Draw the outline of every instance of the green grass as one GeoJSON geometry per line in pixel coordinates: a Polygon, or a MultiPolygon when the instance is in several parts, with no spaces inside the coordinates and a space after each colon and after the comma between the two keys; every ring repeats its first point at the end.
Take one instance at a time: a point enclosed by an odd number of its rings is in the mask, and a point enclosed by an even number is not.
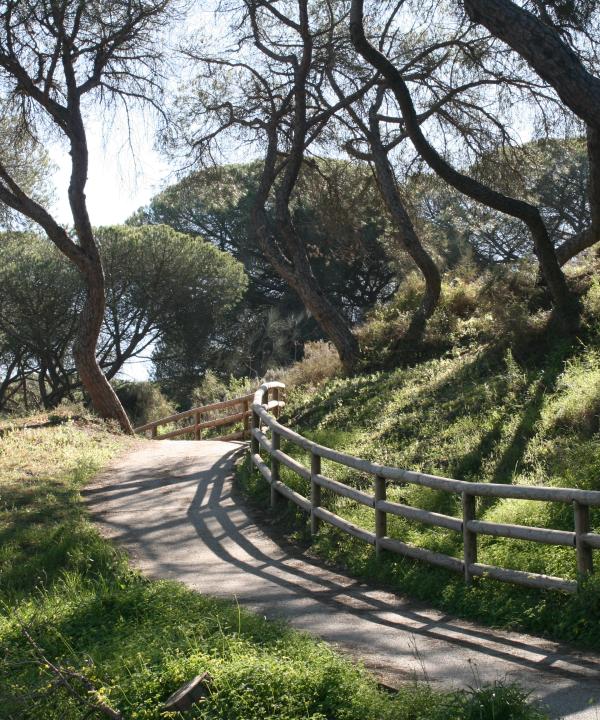
{"type": "Polygon", "coordinates": [[[51,661],[85,674],[98,690],[88,696],[91,703],[101,699],[123,712],[123,718],[141,720],[178,716],[161,712],[161,703],[186,680],[206,670],[212,677],[209,696],[188,717],[225,720],[386,720],[471,720],[534,720],[546,716],[526,702],[522,691],[510,685],[449,694],[434,691],[426,684],[408,684],[396,694],[384,693],[366,672],[335,654],[327,645],[240,609],[237,605],[194,593],[178,583],[148,580],[131,570],[122,554],[98,534],[88,520],[80,502],[80,489],[101,466],[133,442],[108,431],[103,425],[89,418],[52,427],[4,432],[0,440],[0,716],[5,720],[71,720],[96,716],[55,685],[48,669],[38,664],[22,632],[25,627],[51,661]]]}
{"type": "MultiPolygon", "coordinates": [[[[467,348],[405,368],[330,380],[311,394],[297,390],[288,400],[286,423],[321,444],[382,463],[472,481],[562,486],[600,490],[600,356],[596,347],[556,343],[543,359],[521,367],[508,352],[500,353],[488,347],[467,348]]],[[[382,582],[448,611],[496,626],[520,629],[600,650],[600,577],[596,572],[575,596],[527,589],[482,578],[468,589],[458,575],[388,553],[378,562],[372,548],[325,524],[314,539],[309,540],[306,517],[291,510],[281,528],[287,530],[292,522],[297,538],[312,543],[313,550],[326,559],[345,565],[353,574],[382,582]]],[[[527,542],[479,536],[479,562],[575,579],[577,575],[574,549],[527,542]]],[[[573,510],[569,505],[511,500],[479,500],[476,514],[484,520],[573,530],[573,510]]],[[[410,543],[458,557],[462,555],[462,538],[459,533],[388,516],[388,534],[410,543]]],[[[422,487],[388,483],[388,499],[459,517],[461,513],[459,496],[422,487]]],[[[368,530],[374,530],[374,511],[323,490],[323,505],[368,530]]],[[[372,492],[372,478],[323,460],[323,474],[372,492]]],[[[239,476],[249,495],[266,500],[265,483],[246,469],[239,476]]],[[[305,495],[309,492],[308,483],[283,468],[283,480],[305,495]]],[[[287,442],[281,449],[309,464],[305,454],[287,442]]],[[[600,511],[591,512],[592,527],[600,532],[600,511]]]]}

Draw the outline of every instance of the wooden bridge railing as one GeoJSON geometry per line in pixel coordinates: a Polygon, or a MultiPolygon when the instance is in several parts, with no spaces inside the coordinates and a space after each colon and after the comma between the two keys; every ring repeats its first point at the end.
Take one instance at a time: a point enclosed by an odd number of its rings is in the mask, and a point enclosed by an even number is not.
{"type": "MultiPolygon", "coordinates": [[[[253,393],[236,398],[203,406],[194,407],[186,411],[171,415],[135,428],[136,433],[150,434],[153,439],[170,439],[187,435],[196,440],[201,440],[204,431],[238,424],[242,424],[243,429],[238,431],[210,439],[225,441],[249,439],[250,435],[249,421],[251,414],[250,406],[254,397],[253,393]],[[184,420],[184,424],[159,435],[159,427],[164,426],[171,426],[179,423],[184,420]]],[[[273,399],[269,401],[266,397],[266,408],[278,417],[280,409],[284,404],[279,398],[279,388],[272,390],[273,399]]]]}
{"type": "Polygon", "coordinates": [[[374,546],[378,555],[385,550],[447,568],[463,574],[468,584],[474,576],[483,576],[533,587],[573,592],[577,590],[577,582],[558,577],[482,564],[477,561],[477,539],[479,535],[491,535],[575,548],[579,578],[593,571],[592,550],[600,548],[600,534],[591,532],[589,507],[600,506],[600,492],[566,488],[513,485],[460,481],[376,464],[320,445],[280,424],[270,412],[268,392],[280,394],[284,384],[271,382],[262,385],[255,393],[252,405],[251,462],[271,485],[271,504],[275,504],[281,495],[293,502],[310,515],[312,534],[316,533],[320,522],[326,522],[374,546]],[[574,530],[570,531],[481,521],[476,519],[476,501],[478,497],[509,498],[573,504],[574,530]],[[451,529],[463,536],[463,555],[461,559],[408,544],[387,535],[387,514],[399,516],[429,525],[451,529]],[[387,481],[413,484],[462,495],[462,518],[445,515],[386,500],[387,481]],[[322,487],[373,509],[375,532],[368,531],[321,507],[321,491],[322,487]],[[373,476],[375,493],[370,494],[324,476],[321,471],[321,462],[323,458],[373,476]],[[282,482],[279,475],[282,464],[310,483],[310,498],[304,497],[282,482]],[[280,450],[281,437],[311,454],[310,469],[280,450]],[[262,447],[271,457],[270,468],[263,460],[260,453],[262,447]],[[263,425],[270,430],[271,440],[262,429],[263,425]]]}

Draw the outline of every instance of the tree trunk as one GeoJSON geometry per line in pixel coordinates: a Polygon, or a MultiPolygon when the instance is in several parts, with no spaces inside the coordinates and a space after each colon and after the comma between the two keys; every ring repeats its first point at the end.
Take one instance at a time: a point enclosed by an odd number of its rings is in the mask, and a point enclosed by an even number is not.
{"type": "Polygon", "coordinates": [[[485,27],[491,35],[503,41],[525,60],[543,80],[554,88],[564,104],[589,125],[600,127],[600,79],[591,74],[575,51],[565,42],[557,30],[550,26],[528,11],[509,0],[463,0],[466,13],[472,21],[485,27]]]}
{"type": "Polygon", "coordinates": [[[529,229],[534,243],[542,274],[552,297],[555,316],[563,333],[570,334],[579,327],[579,304],[569,289],[557,259],[555,251],[537,207],[498,192],[475,179],[458,171],[447,162],[428,141],[422,132],[409,89],[401,74],[391,61],[368,40],[365,34],[363,22],[363,0],[352,0],[350,19],[350,31],[353,44],[358,53],[384,76],[398,103],[408,136],[419,154],[436,174],[460,192],[485,205],[523,221],[529,229]]]}
{"type": "MultiPolygon", "coordinates": [[[[19,358],[15,357],[7,366],[5,372],[4,377],[0,382],[0,409],[4,408],[5,397],[9,387],[14,381],[18,382],[19,374],[19,358]],[[16,379],[11,375],[16,368],[17,370],[17,374],[16,379]]],[[[25,397],[25,407],[27,407],[27,400],[25,397]]]]}
{"type": "Polygon", "coordinates": [[[388,157],[382,145],[379,135],[378,128],[374,128],[372,122],[370,142],[378,185],[385,202],[394,222],[400,242],[420,270],[425,280],[425,290],[419,307],[413,315],[409,328],[404,338],[400,338],[398,342],[408,339],[417,340],[422,337],[427,322],[437,307],[441,291],[441,277],[435,262],[421,243],[402,201],[388,157]]]}
{"type": "MultiPolygon", "coordinates": [[[[277,155],[277,137],[272,128],[268,135],[268,145],[261,178],[252,209],[251,220],[251,229],[256,242],[276,272],[294,289],[307,309],[313,316],[325,335],[332,343],[336,349],[345,372],[351,372],[355,367],[360,355],[358,343],[347,321],[325,295],[313,273],[304,245],[297,235],[289,212],[288,201],[297,176],[297,170],[290,171],[291,177],[286,177],[287,189],[277,191],[277,240],[272,236],[266,210],[266,203],[276,178],[275,163],[277,155]]],[[[296,169],[299,161],[294,155],[294,164],[296,169]]],[[[290,169],[289,162],[286,170],[290,169]]]]}
{"type": "Polygon", "coordinates": [[[73,349],[75,364],[83,386],[87,393],[96,412],[105,419],[116,419],[124,432],[132,434],[133,430],[128,417],[121,404],[114,390],[98,365],[96,354],[96,348],[104,315],[105,301],[103,272],[98,255],[83,272],[86,286],[86,297],[79,321],[76,338],[73,349]]]}
{"type": "Polygon", "coordinates": [[[357,340],[344,317],[323,292],[315,277],[304,249],[294,249],[291,262],[275,251],[272,245],[262,232],[258,232],[257,237],[262,250],[278,274],[294,289],[307,309],[312,315],[325,335],[329,339],[336,349],[345,372],[350,372],[354,369],[359,358],[359,348],[357,340]]]}

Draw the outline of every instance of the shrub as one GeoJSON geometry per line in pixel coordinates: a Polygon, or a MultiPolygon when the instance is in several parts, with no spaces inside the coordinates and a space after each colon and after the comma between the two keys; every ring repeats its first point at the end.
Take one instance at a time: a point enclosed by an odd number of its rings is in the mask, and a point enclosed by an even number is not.
{"type": "Polygon", "coordinates": [[[556,429],[560,428],[580,432],[589,436],[598,431],[600,414],[600,353],[596,351],[590,351],[583,356],[572,360],[567,363],[564,371],[557,381],[556,395],[548,405],[543,415],[544,425],[556,429]]]}
{"type": "Polygon", "coordinates": [[[411,317],[418,305],[423,289],[423,282],[413,274],[402,283],[392,302],[375,308],[357,332],[363,354],[368,365],[396,364],[402,359],[407,364],[438,356],[444,352],[490,344],[501,350],[511,348],[519,358],[543,354],[547,345],[546,339],[550,310],[543,288],[538,287],[536,273],[532,264],[524,262],[514,267],[503,267],[501,272],[494,268],[483,271],[468,264],[443,277],[441,294],[438,306],[427,324],[424,335],[417,344],[407,338],[406,348],[399,352],[398,340],[404,336],[410,325],[411,317]],[[396,350],[393,358],[385,358],[394,345],[396,350]]]}
{"type": "Polygon", "coordinates": [[[341,365],[338,354],[332,344],[324,341],[306,343],[304,349],[304,358],[290,366],[286,368],[280,368],[268,371],[265,377],[266,380],[278,380],[285,383],[288,390],[297,387],[316,388],[325,381],[335,377],[341,373],[341,365]]]}
{"type": "Polygon", "coordinates": [[[597,325],[600,321],[600,279],[594,277],[587,291],[583,297],[582,302],[585,317],[589,324],[593,326],[597,325]]]}
{"type": "Polygon", "coordinates": [[[222,401],[249,394],[255,390],[259,383],[258,379],[246,378],[236,378],[232,376],[225,378],[219,377],[213,370],[208,370],[205,374],[200,384],[192,391],[192,406],[200,406],[222,401]]]}
{"type": "Polygon", "coordinates": [[[134,426],[143,425],[154,420],[173,414],[175,410],[173,406],[161,392],[157,385],[151,382],[127,382],[117,385],[115,391],[134,426]]]}
{"type": "Polygon", "coordinates": [[[466,279],[458,277],[449,282],[444,282],[442,302],[444,306],[450,314],[458,318],[465,319],[470,317],[476,312],[479,305],[481,288],[479,283],[470,279],[466,279]]]}

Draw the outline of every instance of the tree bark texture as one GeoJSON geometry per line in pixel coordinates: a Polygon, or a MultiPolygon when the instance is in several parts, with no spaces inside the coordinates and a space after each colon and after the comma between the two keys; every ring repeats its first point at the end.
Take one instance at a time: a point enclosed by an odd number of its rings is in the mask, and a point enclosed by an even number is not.
{"type": "Polygon", "coordinates": [[[104,315],[105,301],[103,270],[98,256],[95,262],[91,262],[84,273],[86,289],[86,296],[79,320],[76,338],[73,349],[74,360],[82,383],[96,412],[103,418],[117,420],[123,431],[129,433],[133,432],[129,419],[113,388],[99,366],[96,355],[97,343],[104,315]]]}
{"type": "Polygon", "coordinates": [[[96,411],[103,418],[117,420],[123,431],[132,435],[133,430],[128,417],[114,390],[98,364],[96,351],[105,311],[105,290],[104,273],[87,208],[85,189],[87,182],[89,156],[85,130],[79,107],[73,108],[70,129],[72,170],[68,193],[69,201],[79,242],[85,254],[85,261],[78,265],[85,282],[86,296],[79,320],[73,352],[76,367],[83,385],[96,411]]]}

